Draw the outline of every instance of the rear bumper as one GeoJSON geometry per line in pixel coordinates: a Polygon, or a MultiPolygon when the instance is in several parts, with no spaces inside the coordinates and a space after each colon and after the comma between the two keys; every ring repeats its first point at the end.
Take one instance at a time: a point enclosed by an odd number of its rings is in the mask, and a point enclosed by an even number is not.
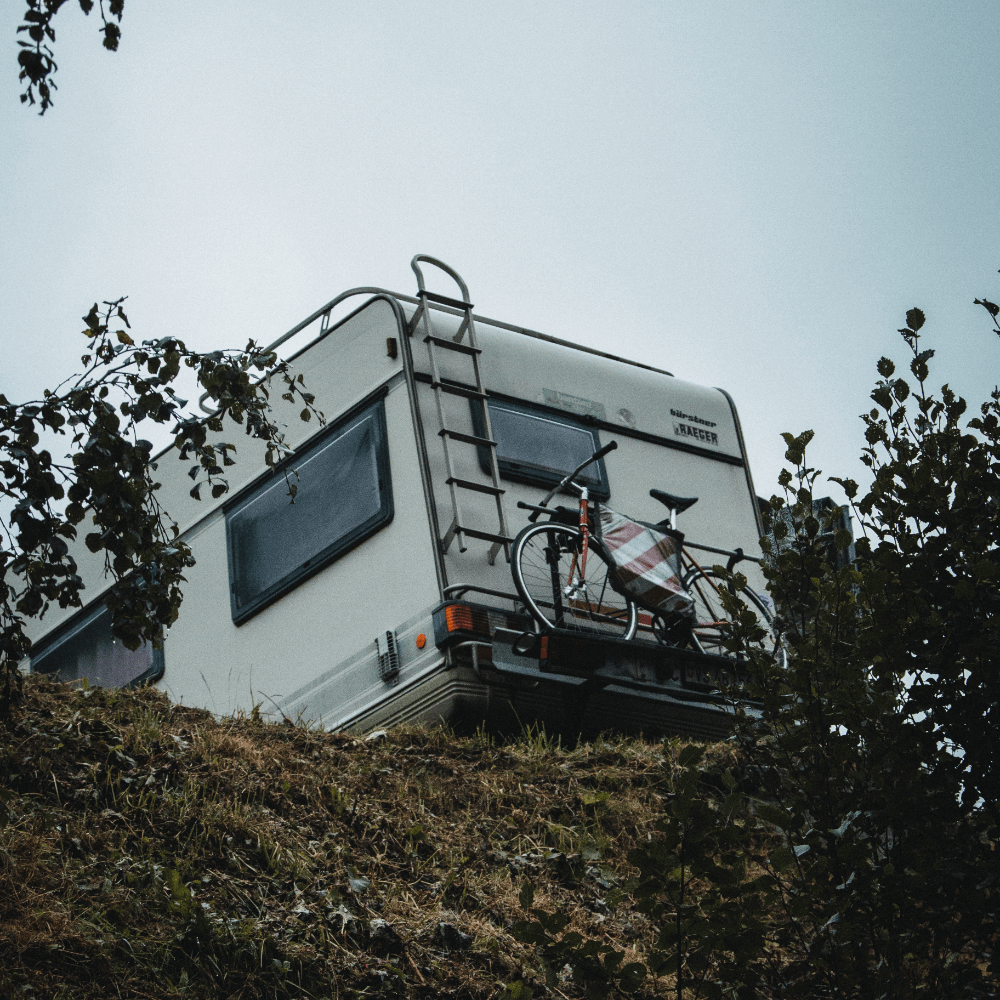
{"type": "Polygon", "coordinates": [[[493,728],[508,728],[498,715],[499,706],[506,703],[512,722],[544,721],[549,727],[576,735],[610,731],[641,733],[649,736],[676,733],[708,739],[723,738],[731,732],[738,703],[746,711],[756,715],[756,705],[738,696],[747,676],[733,659],[663,646],[646,636],[628,640],[555,629],[536,634],[529,619],[470,602],[449,602],[435,611],[435,640],[440,649],[449,651],[452,664],[464,672],[471,671],[477,685],[487,689],[484,706],[475,698],[465,706],[474,715],[482,709],[493,728]]]}

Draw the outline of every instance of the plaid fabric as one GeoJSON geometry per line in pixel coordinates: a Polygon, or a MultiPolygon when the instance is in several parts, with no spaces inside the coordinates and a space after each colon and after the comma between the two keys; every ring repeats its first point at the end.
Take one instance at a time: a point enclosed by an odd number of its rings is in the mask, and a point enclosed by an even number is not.
{"type": "Polygon", "coordinates": [[[640,524],[600,504],[598,520],[601,541],[614,561],[618,589],[637,603],[649,609],[662,613],[690,613],[693,609],[693,600],[682,585],[680,577],[680,557],[678,544],[671,536],[640,524]]]}

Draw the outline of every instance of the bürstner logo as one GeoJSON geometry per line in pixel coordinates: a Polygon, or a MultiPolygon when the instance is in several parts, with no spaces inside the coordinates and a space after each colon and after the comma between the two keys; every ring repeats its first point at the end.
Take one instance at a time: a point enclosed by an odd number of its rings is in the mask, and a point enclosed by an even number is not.
{"type": "Polygon", "coordinates": [[[680,437],[713,445],[718,446],[718,437],[716,433],[706,428],[716,427],[717,423],[671,408],[671,415],[676,418],[673,425],[675,435],[680,437]]]}

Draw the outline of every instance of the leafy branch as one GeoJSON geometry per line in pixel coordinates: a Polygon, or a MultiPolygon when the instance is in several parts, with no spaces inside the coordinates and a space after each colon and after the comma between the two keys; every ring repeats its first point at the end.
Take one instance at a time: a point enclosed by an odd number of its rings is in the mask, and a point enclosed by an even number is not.
{"type": "MultiPolygon", "coordinates": [[[[190,461],[191,496],[199,500],[204,486],[216,500],[229,490],[225,469],[235,463],[236,444],[210,437],[235,424],[264,444],[266,464],[276,466],[290,451],[283,432],[273,417],[270,398],[272,384],[279,383],[283,400],[302,407],[299,418],[325,420],[299,375],[294,377],[276,355],[250,340],[244,349],[196,353],[174,336],[135,343],[121,299],[94,305],[84,318],[88,348],[80,360],[84,371],[36,400],[15,404],[0,394],[0,493],[11,505],[10,515],[0,521],[0,714],[8,712],[17,681],[17,665],[31,647],[24,632],[27,619],[43,617],[50,606],[79,607],[84,584],[69,546],[83,524],[87,549],[104,555],[105,573],[115,581],[107,596],[115,634],[131,650],[146,642],[159,643],[163,628],[177,619],[184,571],[195,563],[176,523],[158,502],[152,444],[138,435],[143,422],[169,427],[179,459],[190,461]],[[173,385],[186,369],[218,408],[208,417],[191,413],[173,385]],[[68,438],[68,453],[58,462],[42,444],[42,436],[68,438]]],[[[294,502],[296,488],[285,469],[289,495],[294,502]]]]}
{"type": "MultiPolygon", "coordinates": [[[[36,90],[41,102],[39,114],[43,115],[53,103],[52,91],[58,89],[53,78],[58,68],[50,44],[55,42],[55,32],[52,25],[53,19],[67,0],[27,0],[28,5],[17,33],[26,33],[31,41],[18,40],[19,81],[28,81],[27,87],[20,97],[21,103],[36,104],[36,90]]],[[[124,0],[108,0],[108,8],[105,14],[104,0],[98,0],[102,24],[103,46],[110,51],[117,51],[121,34],[119,26],[123,14],[124,0]]],[[[84,14],[89,15],[94,6],[94,0],[78,0],[84,14]]]]}

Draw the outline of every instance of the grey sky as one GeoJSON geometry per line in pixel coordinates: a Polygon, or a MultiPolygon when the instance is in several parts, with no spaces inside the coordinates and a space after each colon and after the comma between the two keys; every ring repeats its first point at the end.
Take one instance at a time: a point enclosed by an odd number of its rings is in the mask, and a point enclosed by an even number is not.
{"type": "Polygon", "coordinates": [[[828,473],[860,477],[861,421],[879,355],[905,358],[896,330],[913,304],[928,312],[927,341],[940,352],[931,373],[973,401],[984,400],[1000,376],[1000,344],[972,298],[1000,296],[999,88],[1000,6],[992,3],[496,3],[174,2],[154,5],[128,0],[119,54],[101,50],[96,21],[67,6],[57,19],[57,104],[41,119],[18,103],[14,34],[24,3],[6,2],[0,11],[6,70],[0,98],[2,225],[0,232],[0,391],[21,399],[61,380],[79,365],[81,317],[94,300],[129,294],[129,315],[140,337],[175,334],[204,349],[273,339],[339,291],[373,283],[413,293],[409,259],[416,251],[438,255],[464,274],[479,312],[664,367],[689,380],[728,388],[739,406],[758,492],[771,494],[782,459],[781,430],[816,429],[812,460],[828,473]]]}

